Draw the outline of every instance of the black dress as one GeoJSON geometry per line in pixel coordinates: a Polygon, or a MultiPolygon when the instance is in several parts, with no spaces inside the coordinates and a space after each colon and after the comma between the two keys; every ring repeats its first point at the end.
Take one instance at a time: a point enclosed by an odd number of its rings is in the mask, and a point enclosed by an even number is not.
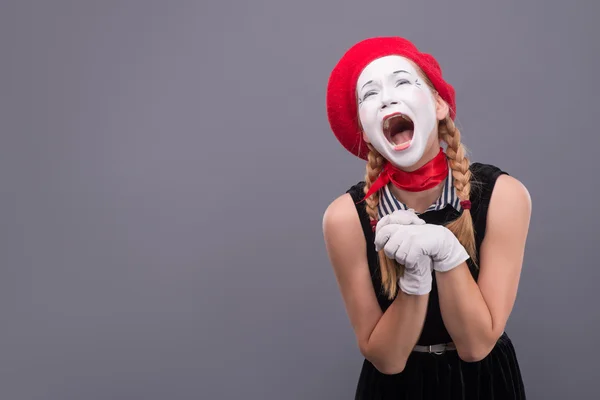
{"type": "MultiPolygon", "coordinates": [[[[387,375],[378,371],[368,360],[364,360],[356,391],[355,399],[398,400],[402,399],[419,400],[423,399],[500,400],[525,399],[525,392],[520,370],[512,343],[505,332],[488,356],[479,362],[464,362],[458,356],[456,351],[448,351],[440,355],[416,352],[411,353],[403,372],[393,375],[387,375]]],[[[493,187],[498,177],[505,172],[489,164],[473,163],[470,168],[472,173],[471,198],[472,206],[471,210],[476,236],[476,248],[478,253],[485,233],[487,211],[493,187]]],[[[367,256],[373,284],[380,307],[384,312],[394,300],[388,300],[382,291],[377,254],[374,245],[374,234],[370,225],[364,202],[359,202],[363,197],[364,182],[360,182],[348,190],[355,202],[367,243],[367,256]]],[[[422,345],[430,345],[451,342],[451,338],[445,327],[441,316],[435,273],[423,330],[417,344],[422,345]]],[[[424,213],[419,216],[429,224],[443,224],[458,217],[460,213],[448,204],[445,208],[424,213]]],[[[468,264],[475,281],[478,276],[478,271],[469,260],[468,264]]]]}

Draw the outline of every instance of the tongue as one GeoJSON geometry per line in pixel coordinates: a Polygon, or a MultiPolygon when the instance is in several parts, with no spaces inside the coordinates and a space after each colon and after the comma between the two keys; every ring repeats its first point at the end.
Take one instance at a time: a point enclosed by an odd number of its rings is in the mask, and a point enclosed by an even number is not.
{"type": "Polygon", "coordinates": [[[394,144],[399,145],[408,142],[412,139],[413,135],[413,130],[405,130],[396,134],[392,137],[392,140],[394,144]]]}

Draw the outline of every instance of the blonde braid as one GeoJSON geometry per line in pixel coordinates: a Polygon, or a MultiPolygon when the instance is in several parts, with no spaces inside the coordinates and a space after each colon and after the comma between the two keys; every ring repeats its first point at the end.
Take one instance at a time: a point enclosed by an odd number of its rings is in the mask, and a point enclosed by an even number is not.
{"type": "MultiPolygon", "coordinates": [[[[383,249],[378,252],[381,275],[382,286],[389,299],[393,298],[397,290],[398,281],[398,277],[402,275],[404,268],[394,259],[389,259],[385,254],[383,249]]],[[[369,144],[369,148],[368,161],[366,167],[365,183],[364,192],[366,194],[375,180],[377,179],[382,170],[386,160],[369,144]]],[[[378,208],[380,197],[379,190],[365,200],[367,205],[366,211],[372,221],[378,220],[378,208]]]]}
{"type": "MultiPolygon", "coordinates": [[[[471,172],[469,168],[470,163],[465,154],[466,152],[465,146],[461,142],[461,134],[451,118],[448,115],[444,120],[440,121],[438,128],[438,134],[440,139],[447,143],[446,153],[449,159],[455,186],[458,196],[461,201],[468,201],[470,198],[471,186],[471,172]]],[[[445,226],[452,231],[459,241],[465,248],[471,259],[475,264],[477,263],[476,254],[475,234],[472,220],[470,210],[464,208],[460,217],[445,226]]]]}

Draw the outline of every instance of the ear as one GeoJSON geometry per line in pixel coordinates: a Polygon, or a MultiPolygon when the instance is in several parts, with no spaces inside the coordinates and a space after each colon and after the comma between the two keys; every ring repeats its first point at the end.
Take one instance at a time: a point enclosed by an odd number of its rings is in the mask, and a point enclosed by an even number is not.
{"type": "Polygon", "coordinates": [[[435,93],[436,111],[436,118],[440,121],[445,119],[449,114],[449,108],[448,104],[444,101],[438,93],[435,93]]]}

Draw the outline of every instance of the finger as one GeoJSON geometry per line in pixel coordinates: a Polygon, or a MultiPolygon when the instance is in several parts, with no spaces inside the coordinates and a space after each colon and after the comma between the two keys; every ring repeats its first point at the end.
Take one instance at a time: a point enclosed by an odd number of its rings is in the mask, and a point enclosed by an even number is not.
{"type": "Polygon", "coordinates": [[[388,241],[394,232],[398,230],[398,226],[392,225],[388,225],[377,231],[376,230],[375,238],[374,242],[376,251],[379,252],[384,246],[388,241]]]}
{"type": "Polygon", "coordinates": [[[401,230],[402,226],[400,225],[388,225],[381,229],[382,238],[378,240],[378,245],[376,248],[382,249],[387,257],[391,259],[395,259],[395,254],[398,248],[401,244],[403,240],[406,236],[404,234],[401,230]],[[389,235],[389,238],[383,243],[384,238],[389,235]]]}
{"type": "Polygon", "coordinates": [[[420,268],[420,264],[423,254],[422,250],[418,244],[417,237],[413,236],[410,241],[410,246],[407,251],[406,256],[406,262],[405,264],[406,268],[416,270],[420,268]]]}
{"type": "Polygon", "coordinates": [[[415,239],[415,244],[422,252],[422,254],[430,256],[435,252],[435,242],[430,234],[420,234],[415,239]]]}
{"type": "Polygon", "coordinates": [[[389,225],[397,228],[385,245],[383,249],[389,259],[396,259],[400,264],[404,264],[405,257],[409,250],[411,245],[411,239],[413,235],[411,231],[408,226],[396,225],[389,225]]]}
{"type": "Polygon", "coordinates": [[[407,237],[403,238],[395,249],[393,256],[401,265],[406,265],[410,262],[407,257],[411,250],[412,243],[411,236],[407,234],[407,237]]]}
{"type": "Polygon", "coordinates": [[[385,249],[389,258],[395,258],[394,254],[401,242],[408,239],[414,235],[414,228],[409,225],[390,224],[385,226],[376,234],[375,243],[375,247],[377,251],[385,249]]]}
{"type": "Polygon", "coordinates": [[[420,225],[425,224],[425,221],[420,218],[411,210],[398,210],[385,216],[377,223],[376,230],[390,224],[410,225],[411,224],[420,225]]]}
{"type": "Polygon", "coordinates": [[[395,259],[395,255],[398,249],[402,242],[402,240],[397,238],[392,237],[388,242],[384,245],[383,250],[387,258],[391,259],[395,259]]]}

